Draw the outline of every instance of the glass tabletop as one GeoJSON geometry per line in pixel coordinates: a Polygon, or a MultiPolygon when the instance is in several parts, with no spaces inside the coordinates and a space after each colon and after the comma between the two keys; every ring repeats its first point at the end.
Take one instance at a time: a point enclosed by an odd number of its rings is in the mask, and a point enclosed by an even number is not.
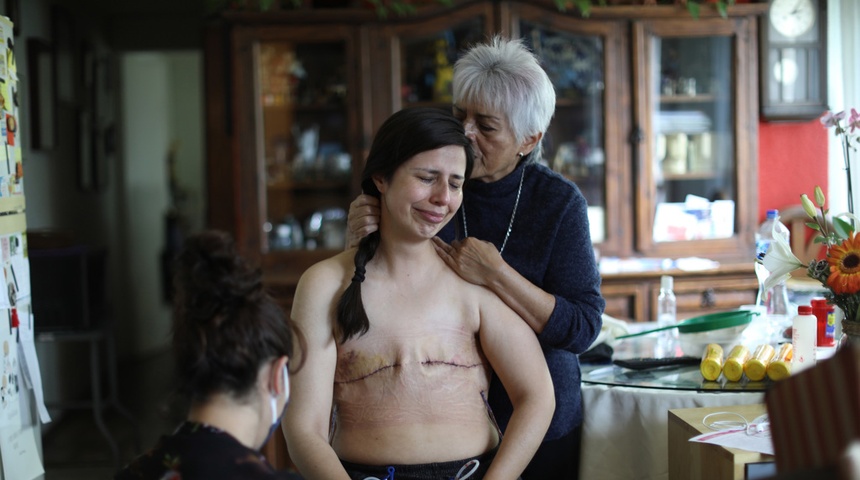
{"type": "MultiPolygon", "coordinates": [[[[700,357],[708,342],[721,344],[725,358],[734,344],[744,344],[752,353],[758,344],[767,343],[777,348],[779,344],[789,340],[778,334],[785,325],[785,319],[755,318],[746,328],[735,331],[733,335],[726,335],[727,331],[704,332],[685,336],[666,332],[659,332],[613,341],[612,359],[681,357],[686,356],[700,357]]],[[[601,364],[582,364],[582,383],[670,390],[713,392],[764,392],[774,383],[769,378],[759,381],[751,381],[744,375],[739,382],[728,381],[723,374],[715,381],[705,380],[697,365],[670,366],[643,370],[633,370],[605,362],[601,364]]],[[[630,324],[630,334],[656,327],[653,322],[642,324],[630,324]]]]}
{"type": "Polygon", "coordinates": [[[714,392],[761,392],[766,390],[774,383],[766,377],[763,381],[749,381],[745,375],[739,382],[730,382],[722,375],[715,381],[709,381],[704,379],[697,366],[687,366],[665,367],[643,370],[633,370],[614,365],[584,365],[582,369],[582,383],[599,384],[614,386],[625,386],[656,389],[714,392]]]}

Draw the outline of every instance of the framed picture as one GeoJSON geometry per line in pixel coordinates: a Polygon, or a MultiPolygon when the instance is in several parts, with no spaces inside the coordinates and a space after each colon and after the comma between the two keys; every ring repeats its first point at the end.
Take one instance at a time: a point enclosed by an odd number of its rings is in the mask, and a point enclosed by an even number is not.
{"type": "Polygon", "coordinates": [[[59,5],[52,5],[51,10],[51,18],[52,40],[55,49],[54,53],[55,69],[55,90],[58,102],[74,106],[80,105],[80,99],[77,90],[77,83],[79,78],[78,63],[78,45],[74,22],[69,10],[59,5]]]}
{"type": "Polygon", "coordinates": [[[31,107],[30,112],[31,146],[34,150],[50,150],[56,147],[57,139],[57,108],[54,88],[55,66],[52,46],[46,41],[36,38],[28,38],[27,41],[30,76],[29,81],[31,107]]]}
{"type": "Polygon", "coordinates": [[[13,24],[13,36],[16,37],[20,36],[21,30],[21,17],[20,0],[5,0],[5,16],[9,17],[13,24]]]}

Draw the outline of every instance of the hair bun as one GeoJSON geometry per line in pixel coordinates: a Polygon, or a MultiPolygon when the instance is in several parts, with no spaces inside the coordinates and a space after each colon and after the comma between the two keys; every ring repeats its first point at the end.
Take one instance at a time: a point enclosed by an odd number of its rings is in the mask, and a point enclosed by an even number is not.
{"type": "Polygon", "coordinates": [[[253,269],[237,254],[234,242],[229,235],[223,232],[209,231],[189,237],[176,262],[176,272],[174,276],[174,284],[177,294],[177,307],[182,309],[189,317],[206,322],[210,320],[219,321],[224,316],[219,314],[233,311],[247,301],[252,300],[262,293],[262,284],[259,270],[253,269]]]}

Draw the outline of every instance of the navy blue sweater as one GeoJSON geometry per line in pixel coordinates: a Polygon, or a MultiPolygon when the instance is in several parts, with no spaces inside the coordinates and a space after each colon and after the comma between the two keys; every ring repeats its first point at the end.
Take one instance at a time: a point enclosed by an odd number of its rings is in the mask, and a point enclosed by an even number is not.
{"type": "MultiPolygon", "coordinates": [[[[588,348],[600,331],[605,302],[600,293],[600,278],[591,243],[585,198],[574,184],[548,168],[538,164],[521,164],[510,174],[495,183],[469,182],[464,191],[464,202],[469,236],[491,242],[500,248],[509,224],[523,168],[527,168],[520,200],[513,226],[502,256],[508,264],[535,285],[556,297],[555,307],[544,329],[538,337],[546,358],[555,388],[556,410],[545,438],[551,440],[563,437],[582,423],[581,376],[578,355],[588,348]]],[[[495,376],[490,386],[489,403],[501,428],[505,430],[513,410],[510,400],[495,376]]],[[[450,223],[438,235],[447,242],[463,234],[462,208],[450,223]]]]}

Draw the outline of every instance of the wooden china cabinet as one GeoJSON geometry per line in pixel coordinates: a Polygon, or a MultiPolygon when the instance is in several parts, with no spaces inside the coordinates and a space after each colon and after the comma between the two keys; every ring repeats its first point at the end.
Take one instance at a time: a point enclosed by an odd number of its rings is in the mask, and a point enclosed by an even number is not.
{"type": "Polygon", "coordinates": [[[342,249],[345,210],[358,192],[358,177],[375,129],[393,112],[407,105],[450,106],[450,71],[460,51],[494,33],[522,37],[539,56],[558,91],[555,117],[545,139],[545,162],[577,184],[588,200],[593,243],[602,258],[617,259],[625,268],[605,270],[603,288],[611,315],[642,321],[651,319],[660,274],[676,275],[676,289],[691,296],[679,305],[682,314],[728,308],[752,301],[756,288],[751,259],[757,207],[757,19],[767,4],[738,4],[729,8],[729,18],[721,18],[713,7],[704,6],[698,19],[681,6],[618,5],[594,8],[587,19],[574,12],[560,12],[552,1],[459,1],[453,7],[429,6],[409,16],[381,19],[371,10],[328,1],[345,8],[306,8],[263,13],[236,12],[221,14],[207,35],[207,125],[210,225],[234,232],[244,252],[262,263],[270,285],[288,306],[297,278],[307,266],[342,249]],[[664,262],[655,263],[670,269],[653,268],[654,259],[676,259],[698,256],[720,261],[720,268],[691,273],[664,262]],[[631,267],[633,258],[649,259],[631,267]]]}
{"type": "MultiPolygon", "coordinates": [[[[302,8],[263,13],[227,12],[214,19],[206,37],[207,154],[209,169],[209,226],[233,232],[244,254],[262,264],[267,285],[288,308],[298,279],[307,266],[342,250],[347,205],[359,193],[358,178],[375,130],[391,113],[407,105],[432,105],[450,108],[450,69],[463,49],[496,33],[523,38],[539,57],[556,88],[558,105],[544,144],[545,163],[576,183],[588,200],[593,245],[604,260],[603,286],[609,315],[641,322],[654,319],[660,275],[673,274],[680,318],[754,302],[757,285],[752,265],[757,206],[757,19],[766,9],[766,3],[737,3],[723,19],[712,6],[703,5],[698,19],[677,5],[641,5],[641,0],[606,2],[613,5],[593,8],[589,18],[556,9],[555,1],[455,1],[453,6],[429,5],[408,16],[380,18],[361,1],[304,1],[302,8]],[[696,256],[718,261],[719,267],[693,271],[673,260],[696,256]]],[[[288,461],[282,448],[272,455],[282,466],[288,461]]]]}

